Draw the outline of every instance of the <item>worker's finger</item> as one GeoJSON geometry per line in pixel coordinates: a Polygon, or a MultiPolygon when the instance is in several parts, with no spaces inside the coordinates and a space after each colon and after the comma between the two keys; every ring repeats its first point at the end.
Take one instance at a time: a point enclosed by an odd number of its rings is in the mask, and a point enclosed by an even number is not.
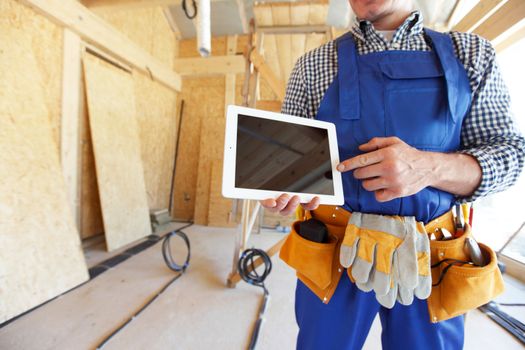
{"type": "Polygon", "coordinates": [[[285,193],[283,194],[281,194],[276,200],[276,205],[274,208],[276,212],[279,212],[283,210],[288,204],[291,198],[289,197],[291,196],[285,193]]]}
{"type": "Polygon", "coordinates": [[[402,195],[394,190],[390,189],[380,189],[375,192],[375,196],[376,200],[380,202],[384,202],[392,200],[398,198],[400,198],[402,195]]]}
{"type": "Polygon", "coordinates": [[[365,180],[362,183],[363,188],[368,191],[375,191],[387,188],[389,186],[388,185],[383,177],[379,177],[371,179],[365,180]]]}
{"type": "Polygon", "coordinates": [[[379,164],[374,164],[369,166],[364,167],[354,170],[353,175],[355,178],[360,179],[364,179],[382,176],[384,171],[383,165],[379,164]]]}
{"type": "Polygon", "coordinates": [[[370,140],[366,143],[359,146],[359,150],[366,152],[374,151],[382,148],[390,146],[397,143],[403,142],[402,140],[397,137],[375,137],[370,140]]]}
{"type": "Polygon", "coordinates": [[[301,204],[304,210],[314,210],[318,208],[320,203],[320,198],[316,196],[308,203],[305,203],[301,204]]]}
{"type": "Polygon", "coordinates": [[[371,165],[380,162],[384,159],[383,155],[381,151],[375,151],[363,154],[362,154],[346,160],[340,163],[337,168],[340,172],[344,172],[371,165]]]}
{"type": "Polygon", "coordinates": [[[291,214],[294,213],[297,207],[300,203],[300,198],[297,196],[293,196],[289,201],[287,204],[280,212],[281,215],[286,216],[291,214]]]}
{"type": "Polygon", "coordinates": [[[270,199],[261,200],[260,202],[261,206],[262,206],[266,209],[270,210],[274,208],[277,204],[276,200],[272,198],[268,198],[270,199]]]}

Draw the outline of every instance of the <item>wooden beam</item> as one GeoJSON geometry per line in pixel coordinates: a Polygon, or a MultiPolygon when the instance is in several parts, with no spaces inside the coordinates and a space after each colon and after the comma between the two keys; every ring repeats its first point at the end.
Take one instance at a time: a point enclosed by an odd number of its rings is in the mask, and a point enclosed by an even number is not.
{"type": "Polygon", "coordinates": [[[514,32],[510,35],[505,38],[495,45],[495,49],[497,53],[501,52],[518,41],[524,38],[525,38],[525,26],[522,26],[522,27],[514,32]]]}
{"type": "Polygon", "coordinates": [[[256,31],[268,34],[299,34],[320,33],[325,33],[330,30],[330,27],[323,25],[283,25],[279,26],[258,26],[256,31]]]}
{"type": "Polygon", "coordinates": [[[525,0],[508,0],[508,1],[472,31],[475,33],[482,36],[491,41],[495,39],[509,29],[521,21],[525,19],[525,0]]]}
{"type": "Polygon", "coordinates": [[[250,56],[250,59],[263,78],[267,81],[269,85],[277,96],[280,101],[284,101],[285,91],[285,84],[279,79],[276,76],[269,66],[266,63],[263,57],[257,52],[253,50],[250,56]]]}
{"type": "Polygon", "coordinates": [[[68,195],[69,203],[71,209],[78,229],[80,229],[80,142],[79,144],[81,114],[83,111],[83,92],[81,58],[82,44],[79,36],[67,29],[64,29],[62,83],[61,119],[60,148],[61,164],[68,195]]]}
{"type": "Polygon", "coordinates": [[[78,35],[85,41],[104,51],[140,71],[149,75],[156,80],[162,83],[168,87],[177,91],[181,91],[181,77],[164,64],[145,51],[123,34],[97,16],[81,4],[73,0],[18,0],[57,24],[69,29],[78,35]]]}
{"type": "Polygon", "coordinates": [[[175,34],[175,36],[179,41],[182,37],[181,32],[175,20],[169,7],[163,8],[163,12],[168,23],[171,29],[175,34]]]}
{"type": "Polygon", "coordinates": [[[467,32],[471,32],[475,27],[491,14],[500,6],[508,0],[480,0],[478,4],[472,8],[472,10],[453,27],[453,31],[467,32]]]}
{"type": "Polygon", "coordinates": [[[183,76],[192,75],[199,76],[214,75],[233,74],[244,73],[245,69],[245,58],[241,55],[228,55],[224,56],[212,56],[205,58],[198,57],[196,58],[178,58],[174,60],[174,66],[176,71],[183,76]]]}
{"type": "Polygon", "coordinates": [[[290,7],[306,5],[324,5],[328,6],[329,2],[329,0],[309,0],[307,1],[300,1],[288,2],[290,1],[275,2],[269,1],[271,2],[259,2],[254,5],[254,9],[263,8],[268,8],[277,6],[290,7]]]}
{"type": "MultiPolygon", "coordinates": [[[[81,0],[80,2],[85,6],[91,8],[98,9],[121,8],[127,8],[125,9],[134,8],[157,7],[176,6],[181,4],[182,0],[81,0]]],[[[226,1],[224,0],[211,0],[212,2],[219,1],[226,1]]]]}
{"type": "Polygon", "coordinates": [[[246,13],[246,9],[244,0],[236,0],[236,2],[238,9],[244,34],[248,33],[249,31],[249,22],[246,13]]]}

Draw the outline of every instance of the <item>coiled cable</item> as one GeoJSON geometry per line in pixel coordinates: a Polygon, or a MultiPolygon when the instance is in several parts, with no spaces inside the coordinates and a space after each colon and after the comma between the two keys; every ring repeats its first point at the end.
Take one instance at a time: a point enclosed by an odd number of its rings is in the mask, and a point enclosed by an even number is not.
{"type": "Polygon", "coordinates": [[[194,14],[190,15],[187,9],[186,0],[182,0],[182,8],[187,18],[191,20],[192,19],[194,19],[197,15],[197,8],[196,1],[194,0],[192,0],[193,13],[194,14]]]}
{"type": "Polygon", "coordinates": [[[272,263],[270,258],[266,252],[260,249],[252,248],[244,251],[239,259],[237,267],[241,278],[246,282],[252,285],[263,288],[264,295],[262,303],[259,310],[259,315],[253,331],[248,349],[250,350],[254,350],[256,345],[259,333],[264,320],[264,316],[269,300],[269,292],[264,283],[265,280],[271,271],[272,267],[272,263]],[[257,267],[261,265],[256,262],[257,257],[261,259],[263,267],[262,272],[257,271],[257,267]]]}

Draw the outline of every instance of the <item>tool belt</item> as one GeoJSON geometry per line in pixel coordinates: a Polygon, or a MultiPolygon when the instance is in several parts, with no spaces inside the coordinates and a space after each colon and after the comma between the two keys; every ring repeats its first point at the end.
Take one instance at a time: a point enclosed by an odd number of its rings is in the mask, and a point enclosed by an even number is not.
{"type": "MultiPolygon", "coordinates": [[[[430,244],[433,288],[430,296],[427,300],[430,318],[430,322],[434,323],[454,317],[476,308],[488,302],[504,291],[503,280],[497,265],[496,255],[492,249],[485,245],[479,244],[481,251],[488,263],[481,267],[466,263],[468,258],[465,248],[465,240],[472,236],[471,229],[467,224],[464,232],[459,238],[437,241],[431,239],[430,244]]],[[[341,266],[339,257],[341,245],[351,213],[339,207],[329,206],[320,206],[316,210],[303,212],[300,220],[293,223],[291,231],[280,251],[280,258],[296,270],[297,277],[315,294],[325,303],[329,302],[336,289],[342,275],[347,269],[347,275],[352,279],[350,270],[341,266]],[[300,222],[312,218],[322,221],[327,227],[329,238],[328,243],[318,243],[305,239],[298,234],[300,222]]],[[[438,229],[445,229],[450,232],[455,233],[454,217],[451,211],[425,224],[426,233],[431,233],[438,229]]]]}

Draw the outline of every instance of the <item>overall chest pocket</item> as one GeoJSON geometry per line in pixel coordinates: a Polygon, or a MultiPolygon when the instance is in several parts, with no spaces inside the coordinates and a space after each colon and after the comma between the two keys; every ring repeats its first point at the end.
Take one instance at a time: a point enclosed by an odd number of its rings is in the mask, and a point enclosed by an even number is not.
{"type": "Polygon", "coordinates": [[[384,78],[385,128],[386,136],[396,136],[412,146],[424,150],[439,150],[443,148],[448,139],[452,122],[448,105],[446,83],[441,67],[429,62],[397,62],[395,63],[381,63],[380,67],[384,78]]]}

